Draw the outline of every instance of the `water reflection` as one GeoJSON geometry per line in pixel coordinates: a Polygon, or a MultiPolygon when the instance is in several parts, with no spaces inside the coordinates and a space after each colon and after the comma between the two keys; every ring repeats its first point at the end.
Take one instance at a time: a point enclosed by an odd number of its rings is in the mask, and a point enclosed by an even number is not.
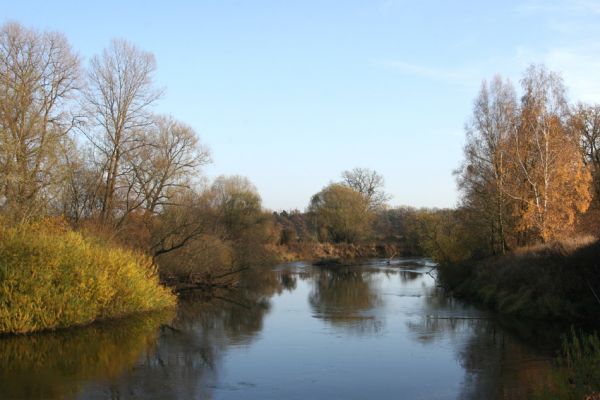
{"type": "Polygon", "coordinates": [[[324,268],[315,271],[312,277],[312,290],[309,296],[309,302],[313,310],[313,315],[331,324],[364,334],[381,330],[382,320],[376,311],[376,307],[381,307],[382,301],[375,289],[373,279],[373,274],[367,271],[350,267],[334,269],[324,268]]]}
{"type": "Polygon", "coordinates": [[[259,274],[255,271],[247,273],[241,279],[242,283],[240,288],[233,290],[217,290],[210,293],[190,292],[181,298],[176,317],[167,329],[163,329],[155,352],[139,362],[137,368],[131,370],[112,381],[109,387],[101,383],[88,388],[81,398],[104,398],[109,396],[115,399],[137,398],[192,399],[205,399],[212,398],[214,389],[219,386],[219,367],[226,350],[232,346],[250,346],[263,327],[263,319],[271,307],[269,298],[285,289],[284,281],[289,284],[289,279],[285,280],[282,275],[269,270],[259,274]]]}
{"type": "Polygon", "coordinates": [[[0,339],[0,399],[47,399],[72,398],[80,391],[87,381],[99,379],[112,379],[121,375],[142,357],[153,352],[161,325],[169,322],[174,315],[168,312],[133,316],[125,320],[115,321],[63,332],[49,333],[27,336],[8,337],[0,339]]]}
{"type": "Polygon", "coordinates": [[[531,388],[546,380],[560,332],[557,327],[541,327],[522,320],[501,319],[448,296],[436,285],[427,262],[401,260],[395,263],[375,262],[364,266],[332,269],[296,264],[245,274],[238,289],[209,293],[190,293],[181,300],[176,314],[140,316],[118,322],[60,333],[0,339],[0,398],[173,399],[384,398],[424,398],[453,399],[528,399],[531,388]]]}
{"type": "Polygon", "coordinates": [[[469,306],[447,295],[439,289],[432,289],[430,295],[425,298],[423,315],[416,321],[408,321],[407,326],[413,334],[413,339],[422,343],[431,343],[435,341],[451,340],[456,352],[456,357],[465,373],[458,398],[467,400],[488,399],[526,399],[531,398],[535,390],[548,383],[553,362],[553,356],[560,343],[561,335],[567,330],[566,326],[550,324],[494,315],[469,306]]]}

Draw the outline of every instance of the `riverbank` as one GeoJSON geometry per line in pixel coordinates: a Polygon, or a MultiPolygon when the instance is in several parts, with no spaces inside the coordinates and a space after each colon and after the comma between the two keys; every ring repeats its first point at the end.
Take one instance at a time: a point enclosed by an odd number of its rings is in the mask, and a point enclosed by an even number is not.
{"type": "Polygon", "coordinates": [[[344,243],[326,243],[313,242],[309,243],[303,243],[286,246],[279,246],[274,250],[279,262],[307,261],[316,264],[339,265],[355,264],[358,261],[371,258],[391,258],[405,256],[419,256],[408,252],[400,244],[382,242],[380,243],[366,243],[362,244],[344,243]]]}
{"type": "Polygon", "coordinates": [[[46,225],[42,223],[14,227],[0,226],[0,334],[18,334],[86,325],[96,321],[123,317],[131,314],[168,308],[176,306],[176,298],[167,287],[160,285],[156,269],[150,257],[117,247],[92,237],[88,237],[65,226],[54,224],[46,225]]]}
{"type": "Polygon", "coordinates": [[[539,319],[556,319],[597,323],[600,311],[600,241],[585,240],[568,240],[516,250],[510,254],[474,261],[439,266],[440,282],[457,297],[482,303],[486,306],[500,313],[539,319]]]}

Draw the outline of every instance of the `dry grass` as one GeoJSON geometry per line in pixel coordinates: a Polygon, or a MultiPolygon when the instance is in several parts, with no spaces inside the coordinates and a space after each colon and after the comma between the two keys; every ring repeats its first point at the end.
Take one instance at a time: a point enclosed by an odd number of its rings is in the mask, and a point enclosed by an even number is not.
{"type": "Polygon", "coordinates": [[[529,255],[541,255],[549,253],[558,253],[564,255],[572,254],[578,250],[587,246],[589,246],[598,241],[598,238],[592,235],[580,235],[568,238],[563,238],[559,240],[555,240],[548,243],[534,245],[517,248],[513,252],[516,256],[529,255]]]}

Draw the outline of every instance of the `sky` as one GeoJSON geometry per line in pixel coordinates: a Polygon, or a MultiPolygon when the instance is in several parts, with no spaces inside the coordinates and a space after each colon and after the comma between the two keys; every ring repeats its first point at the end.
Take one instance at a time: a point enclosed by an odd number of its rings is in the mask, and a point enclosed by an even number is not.
{"type": "Polygon", "coordinates": [[[385,177],[386,191],[392,195],[391,205],[408,205],[418,207],[454,207],[459,199],[452,171],[461,163],[465,124],[482,81],[499,74],[518,84],[521,74],[530,63],[541,63],[563,75],[571,101],[600,102],[600,1],[404,1],[400,0],[178,1],[0,1],[0,22],[13,21],[41,30],[62,31],[85,63],[109,44],[111,38],[123,38],[154,54],[157,60],[156,85],[165,88],[165,95],[155,107],[156,112],[170,114],[194,128],[203,144],[211,149],[213,162],[202,171],[209,178],[236,174],[246,176],[255,184],[267,209],[305,209],[312,195],[331,182],[339,181],[341,172],[356,167],[374,169],[385,177]]]}

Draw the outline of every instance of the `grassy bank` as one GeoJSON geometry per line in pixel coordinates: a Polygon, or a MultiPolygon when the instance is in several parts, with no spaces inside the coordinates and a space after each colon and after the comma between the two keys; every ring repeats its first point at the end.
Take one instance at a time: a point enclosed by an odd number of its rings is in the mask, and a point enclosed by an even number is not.
{"type": "Polygon", "coordinates": [[[159,283],[155,268],[149,257],[109,245],[59,226],[47,226],[37,224],[15,227],[0,226],[0,334],[13,333],[26,333],[43,330],[49,330],[87,324],[99,320],[121,317],[133,313],[166,308],[176,305],[176,297],[159,283]]]}
{"type": "Polygon", "coordinates": [[[458,296],[478,301],[499,312],[534,318],[597,321],[600,314],[600,276],[600,242],[588,240],[569,240],[521,249],[507,255],[489,258],[482,260],[442,265],[439,269],[441,282],[458,296]]]}

